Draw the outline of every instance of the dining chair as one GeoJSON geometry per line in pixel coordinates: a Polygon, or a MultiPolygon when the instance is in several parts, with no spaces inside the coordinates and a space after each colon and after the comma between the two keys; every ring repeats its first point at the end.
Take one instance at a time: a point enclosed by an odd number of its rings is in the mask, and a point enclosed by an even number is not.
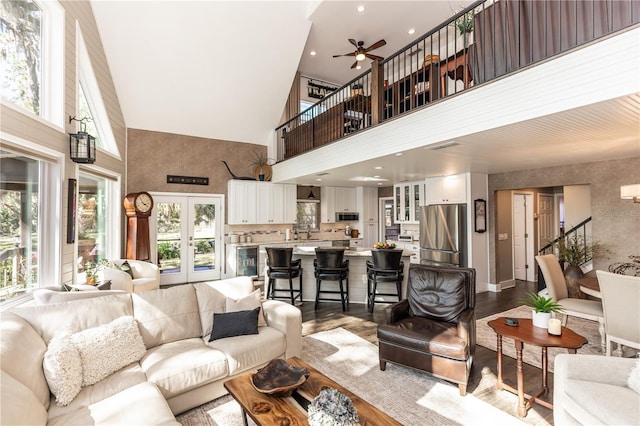
{"type": "Polygon", "coordinates": [[[566,281],[558,260],[554,254],[536,256],[535,258],[544,277],[548,292],[550,297],[564,308],[562,323],[566,326],[568,320],[568,316],[572,316],[598,322],[602,351],[605,351],[606,334],[605,331],[605,321],[602,302],[597,300],[591,300],[569,297],[566,281]]]}
{"type": "Polygon", "coordinates": [[[640,350],[640,311],[637,306],[640,299],[640,277],[617,274],[600,270],[596,271],[601,294],[605,320],[606,338],[606,348],[605,352],[608,357],[612,354],[612,342],[616,342],[618,347],[616,351],[618,356],[623,356],[622,345],[640,350]]]}

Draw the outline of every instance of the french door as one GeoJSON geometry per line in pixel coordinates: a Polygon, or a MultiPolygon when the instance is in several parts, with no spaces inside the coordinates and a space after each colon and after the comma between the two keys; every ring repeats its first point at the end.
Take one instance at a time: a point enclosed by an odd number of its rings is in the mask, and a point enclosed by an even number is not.
{"type": "Polygon", "coordinates": [[[160,285],[174,284],[221,279],[223,244],[223,228],[224,224],[222,196],[207,196],[176,194],[156,194],[154,196],[154,209],[150,218],[151,250],[156,256],[156,261],[160,268],[160,285]]]}

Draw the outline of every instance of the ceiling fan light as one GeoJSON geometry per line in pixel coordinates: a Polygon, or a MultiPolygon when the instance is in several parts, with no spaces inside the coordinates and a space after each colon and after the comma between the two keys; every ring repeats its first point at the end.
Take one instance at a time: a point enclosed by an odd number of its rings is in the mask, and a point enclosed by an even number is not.
{"type": "Polygon", "coordinates": [[[358,61],[364,61],[366,57],[364,53],[358,53],[357,55],[356,53],[355,59],[358,61]]]}

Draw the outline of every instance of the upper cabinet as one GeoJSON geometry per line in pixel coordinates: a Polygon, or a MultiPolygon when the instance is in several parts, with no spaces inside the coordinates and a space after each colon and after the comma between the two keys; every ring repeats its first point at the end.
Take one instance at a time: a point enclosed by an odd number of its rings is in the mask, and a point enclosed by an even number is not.
{"type": "Polygon", "coordinates": [[[424,205],[424,195],[425,191],[424,186],[424,181],[418,181],[414,182],[408,182],[394,185],[394,207],[395,223],[419,223],[420,206],[424,205]]]}
{"type": "Polygon", "coordinates": [[[359,187],[357,190],[358,210],[360,213],[360,220],[364,223],[378,223],[378,189],[375,187],[359,187]]]}
{"type": "Polygon", "coordinates": [[[443,177],[427,178],[425,181],[426,204],[458,204],[467,202],[467,198],[466,194],[467,190],[466,185],[466,179],[464,174],[443,177]]]}
{"type": "Polygon", "coordinates": [[[321,223],[335,223],[336,221],[335,216],[336,212],[357,212],[356,197],[356,188],[323,186],[321,189],[321,223]]]}
{"type": "Polygon", "coordinates": [[[266,182],[235,180],[228,180],[228,224],[232,225],[239,224],[290,224],[295,222],[296,196],[296,185],[290,184],[278,184],[266,182]]]}

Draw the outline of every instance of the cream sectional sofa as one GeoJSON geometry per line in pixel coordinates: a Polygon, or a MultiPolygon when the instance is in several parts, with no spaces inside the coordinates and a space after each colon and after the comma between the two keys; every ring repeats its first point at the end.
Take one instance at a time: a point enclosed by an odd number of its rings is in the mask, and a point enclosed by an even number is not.
{"type": "MultiPolygon", "coordinates": [[[[301,352],[301,314],[299,309],[284,302],[269,300],[261,302],[267,326],[258,326],[258,334],[229,337],[209,342],[214,313],[223,313],[231,303],[252,293],[254,289],[250,278],[243,277],[213,282],[183,285],[139,293],[114,294],[100,297],[47,305],[21,306],[2,313],[0,324],[1,410],[0,424],[58,425],[143,424],[176,424],[174,415],[226,394],[222,383],[232,377],[262,366],[272,359],[299,356],[301,352]],[[83,330],[108,327],[114,320],[131,315],[135,320],[136,334],[144,343],[142,358],[118,370],[93,385],[82,387],[76,397],[66,406],[58,406],[50,390],[43,366],[49,342],[65,328],[77,336],[83,330]]],[[[97,354],[107,360],[116,357],[115,351],[97,354]]]]}

